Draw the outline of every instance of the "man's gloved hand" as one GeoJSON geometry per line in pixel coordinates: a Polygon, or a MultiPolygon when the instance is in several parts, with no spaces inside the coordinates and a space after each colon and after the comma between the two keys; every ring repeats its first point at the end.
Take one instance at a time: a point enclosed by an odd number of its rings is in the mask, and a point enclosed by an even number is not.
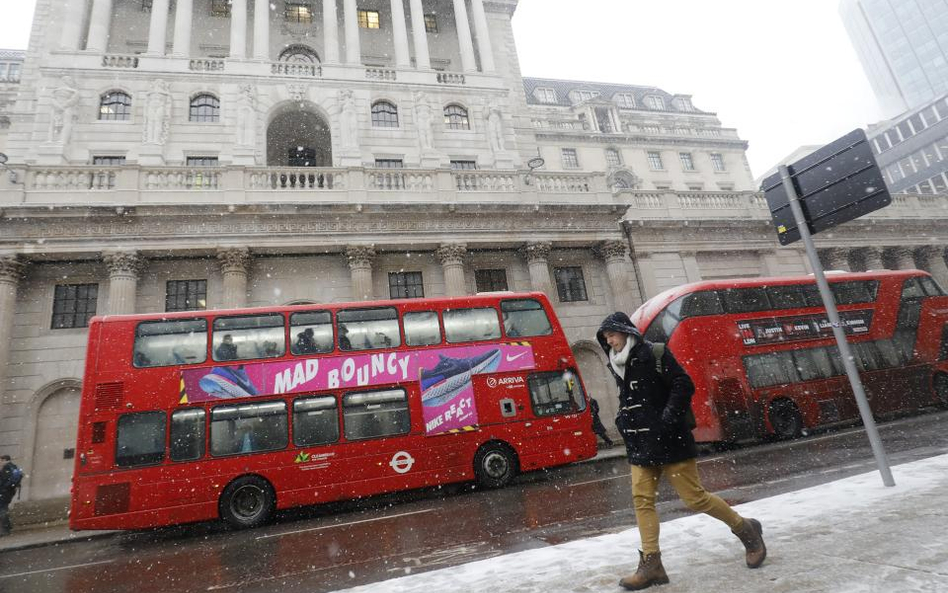
{"type": "Polygon", "coordinates": [[[669,407],[663,409],[661,418],[663,423],[667,426],[677,426],[681,421],[681,414],[669,407]]]}

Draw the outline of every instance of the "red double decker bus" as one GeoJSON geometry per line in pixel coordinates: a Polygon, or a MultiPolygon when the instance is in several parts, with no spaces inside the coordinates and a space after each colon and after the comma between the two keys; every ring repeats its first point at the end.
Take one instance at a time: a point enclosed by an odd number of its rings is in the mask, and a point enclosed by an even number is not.
{"type": "Polygon", "coordinates": [[[467,297],[92,318],[80,411],[70,524],[75,530],[142,528],[220,518],[239,528],[262,524],[278,509],[474,479],[484,487],[501,487],[519,471],[549,467],[592,457],[597,452],[585,392],[570,349],[547,298],[542,294],[499,293],[467,297]]]}
{"type": "MultiPolygon", "coordinates": [[[[694,434],[698,442],[723,442],[760,439],[771,435],[789,439],[812,427],[858,421],[859,413],[813,276],[697,282],[672,289],[649,300],[631,317],[649,341],[666,342],[697,385],[692,407],[698,422],[694,434]]],[[[828,279],[872,409],[877,416],[948,401],[948,329],[948,297],[926,272],[912,270],[828,274],[828,279]]]]}

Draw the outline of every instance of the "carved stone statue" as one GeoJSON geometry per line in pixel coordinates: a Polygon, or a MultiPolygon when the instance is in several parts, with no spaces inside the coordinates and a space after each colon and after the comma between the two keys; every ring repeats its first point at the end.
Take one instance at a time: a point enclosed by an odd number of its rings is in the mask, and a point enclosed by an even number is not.
{"type": "Polygon", "coordinates": [[[487,132],[490,146],[494,153],[505,151],[505,144],[502,112],[500,107],[497,103],[493,101],[487,105],[485,112],[485,118],[487,121],[487,132]]]}
{"type": "Polygon", "coordinates": [[[253,146],[255,142],[257,118],[255,89],[253,85],[248,84],[240,86],[238,98],[237,119],[237,146],[253,146]]]}
{"type": "Polygon", "coordinates": [[[355,101],[352,90],[344,90],[339,92],[339,98],[341,105],[341,119],[342,145],[347,148],[358,148],[358,115],[355,101]]]}
{"type": "Polygon", "coordinates": [[[61,85],[52,91],[51,96],[52,101],[50,122],[48,136],[50,142],[65,144],[69,142],[73,125],[77,117],[76,110],[80,100],[80,95],[75,82],[71,76],[63,76],[61,85]]]}
{"type": "Polygon", "coordinates": [[[170,124],[172,97],[168,89],[168,84],[163,80],[156,80],[153,84],[153,89],[147,93],[147,97],[145,109],[145,126],[143,134],[143,144],[164,145],[167,140],[170,124]]]}
{"type": "Polygon", "coordinates": [[[419,141],[422,151],[433,149],[433,121],[434,121],[432,109],[425,96],[421,92],[416,92],[414,96],[415,106],[415,118],[418,131],[419,141]]]}

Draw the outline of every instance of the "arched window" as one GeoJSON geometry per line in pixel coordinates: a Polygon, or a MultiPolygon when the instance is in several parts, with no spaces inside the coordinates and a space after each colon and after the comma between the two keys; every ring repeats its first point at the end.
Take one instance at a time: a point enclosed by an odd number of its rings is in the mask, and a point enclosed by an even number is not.
{"type": "Polygon", "coordinates": [[[376,101],[371,108],[371,118],[373,127],[381,127],[396,128],[399,126],[398,117],[398,111],[396,106],[392,103],[388,101],[376,101]]]}
{"type": "Polygon", "coordinates": [[[210,94],[201,94],[192,98],[190,105],[189,117],[189,121],[194,122],[218,122],[220,117],[220,102],[216,97],[210,94]]]}
{"type": "Polygon", "coordinates": [[[452,104],[445,107],[444,112],[444,121],[447,129],[466,130],[470,130],[470,123],[467,109],[457,104],[452,104]]]}
{"type": "Polygon", "coordinates": [[[99,120],[125,121],[131,119],[131,97],[126,93],[119,91],[112,91],[104,94],[100,98],[100,103],[99,120]]]}
{"type": "Polygon", "coordinates": [[[293,63],[319,64],[320,60],[318,54],[311,48],[305,45],[299,44],[294,44],[289,46],[279,54],[279,61],[293,63]]]}

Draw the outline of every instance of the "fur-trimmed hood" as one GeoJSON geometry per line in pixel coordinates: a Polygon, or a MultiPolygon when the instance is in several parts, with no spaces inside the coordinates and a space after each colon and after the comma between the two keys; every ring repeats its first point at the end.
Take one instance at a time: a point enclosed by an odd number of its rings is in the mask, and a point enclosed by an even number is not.
{"type": "Polygon", "coordinates": [[[632,322],[628,315],[622,312],[616,312],[606,317],[601,324],[596,336],[597,340],[608,357],[611,349],[606,340],[604,333],[606,331],[615,331],[635,336],[637,344],[643,342],[642,335],[632,322]]]}

